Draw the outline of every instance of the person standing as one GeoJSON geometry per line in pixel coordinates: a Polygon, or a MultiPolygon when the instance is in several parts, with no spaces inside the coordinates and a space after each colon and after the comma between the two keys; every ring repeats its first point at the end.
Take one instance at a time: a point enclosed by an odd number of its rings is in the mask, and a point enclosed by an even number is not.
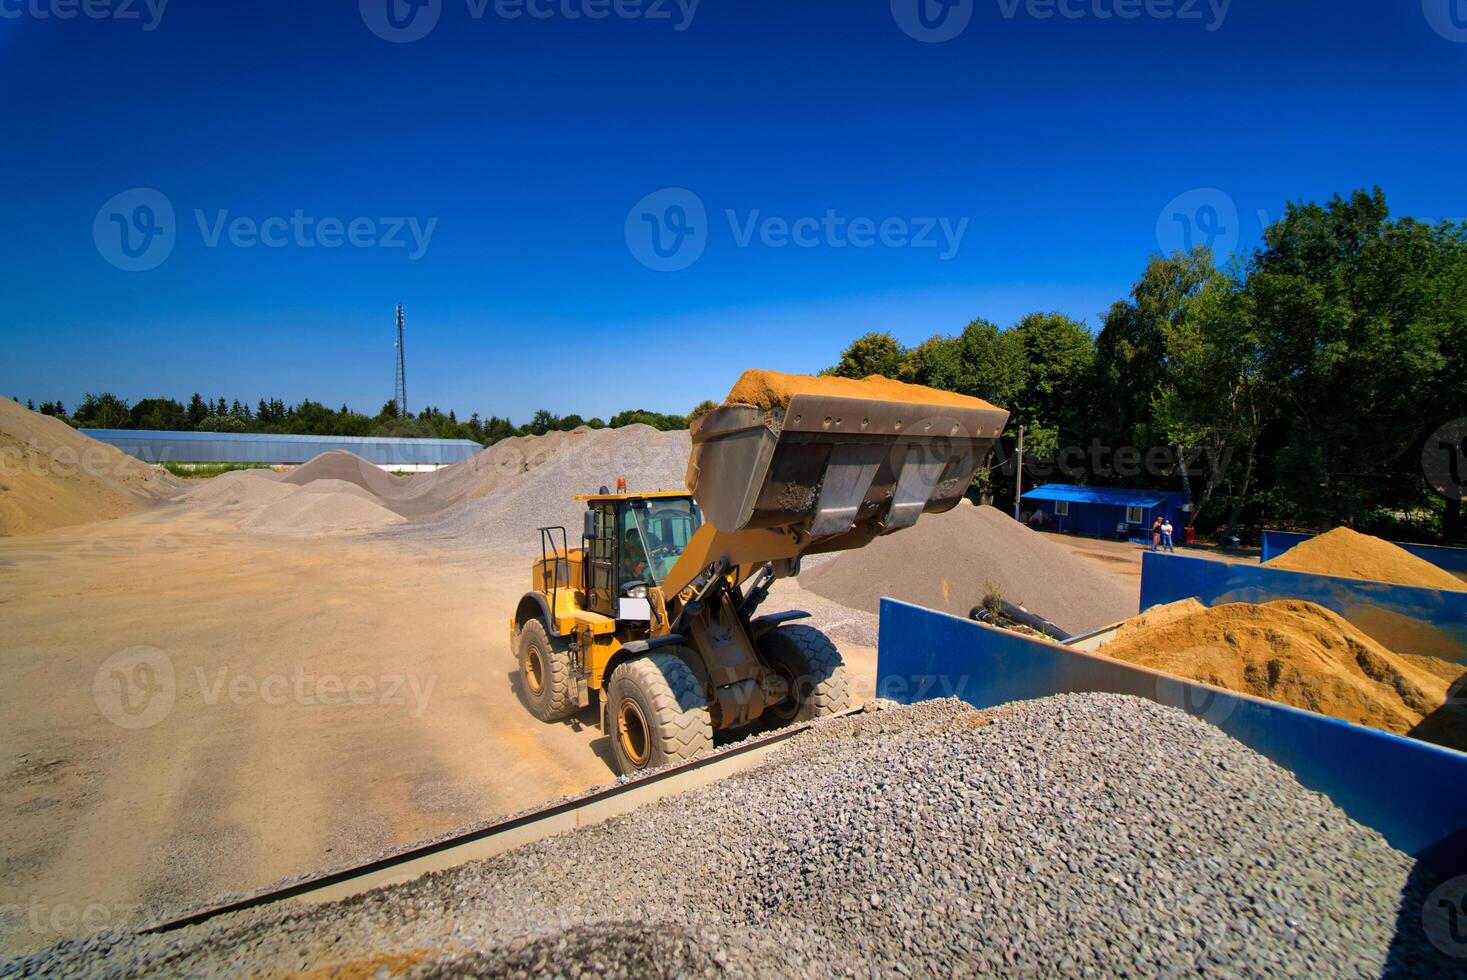
{"type": "Polygon", "coordinates": [[[1151,527],[1151,545],[1150,550],[1154,552],[1159,550],[1161,542],[1161,536],[1162,518],[1158,517],[1153,523],[1151,527]]]}
{"type": "Polygon", "coordinates": [[[1173,541],[1174,527],[1168,519],[1163,519],[1160,529],[1162,545],[1167,552],[1175,552],[1173,541]]]}

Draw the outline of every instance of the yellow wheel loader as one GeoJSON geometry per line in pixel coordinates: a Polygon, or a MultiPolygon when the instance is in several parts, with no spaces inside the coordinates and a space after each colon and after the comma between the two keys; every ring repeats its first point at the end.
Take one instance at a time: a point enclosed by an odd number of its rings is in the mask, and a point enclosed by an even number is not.
{"type": "Polygon", "coordinates": [[[844,710],[851,699],[844,664],[833,643],[795,611],[756,615],[774,580],[798,574],[802,556],[863,547],[876,537],[910,527],[923,512],[938,513],[955,507],[1007,419],[1007,413],[980,400],[874,377],[861,381],[747,372],[724,405],[693,423],[685,492],[598,492],[575,498],[587,502],[578,547],[570,547],[566,527],[540,528],[541,557],[532,566],[531,590],[522,598],[509,625],[511,648],[519,659],[522,696],[536,716],[548,722],[568,718],[594,703],[622,774],[684,760],[712,748],[715,732],[755,725],[782,726],[844,710]]]}

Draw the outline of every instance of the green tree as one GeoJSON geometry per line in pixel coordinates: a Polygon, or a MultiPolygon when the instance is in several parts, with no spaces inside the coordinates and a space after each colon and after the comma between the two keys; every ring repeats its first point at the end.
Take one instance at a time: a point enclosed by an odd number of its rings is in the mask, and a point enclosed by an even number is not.
{"type": "Polygon", "coordinates": [[[1212,269],[1199,290],[1184,299],[1185,312],[1165,328],[1166,371],[1152,395],[1152,426],[1167,445],[1195,447],[1202,487],[1187,517],[1188,525],[1196,524],[1231,471],[1237,471],[1227,532],[1230,537],[1251,491],[1256,472],[1257,446],[1268,412],[1267,392],[1259,376],[1261,351],[1250,301],[1236,277],[1212,269]]]}
{"type": "Polygon", "coordinates": [[[152,398],[141,400],[130,409],[133,428],[149,430],[178,431],[191,428],[189,417],[183,405],[172,399],[152,398]]]}
{"type": "Polygon", "coordinates": [[[977,319],[969,324],[957,338],[960,363],[958,376],[952,390],[981,398],[1003,408],[1011,406],[1024,388],[1026,376],[1025,352],[1021,337],[1014,331],[1002,331],[990,321],[977,319]]]}
{"type": "Polygon", "coordinates": [[[704,400],[696,405],[688,414],[686,418],[689,425],[698,419],[717,409],[719,406],[714,402],[710,400],[704,400]]]}
{"type": "Polygon", "coordinates": [[[128,402],[108,392],[96,394],[86,392],[76,411],[75,418],[79,427],[113,429],[134,427],[128,402]]]}
{"type": "Polygon", "coordinates": [[[1024,384],[1009,407],[1016,419],[1038,432],[1047,431],[1055,433],[1054,439],[1059,442],[1061,432],[1072,438],[1083,428],[1089,428],[1086,419],[1093,406],[1093,396],[1090,387],[1095,358],[1095,340],[1085,326],[1057,312],[1043,313],[1035,312],[1021,319],[1014,329],[1024,352],[1024,384]]]}
{"type": "Polygon", "coordinates": [[[962,373],[962,352],[960,343],[953,337],[935,335],[905,353],[899,372],[900,380],[944,390],[958,391],[962,373]]]}
{"type": "Polygon", "coordinates": [[[1265,380],[1280,393],[1283,436],[1277,452],[1276,486],[1306,519],[1328,525],[1356,519],[1372,505],[1408,506],[1425,496],[1418,459],[1425,436],[1444,421],[1438,400],[1459,377],[1463,312],[1461,228],[1390,221],[1385,195],[1378,189],[1333,198],[1326,204],[1290,204],[1281,220],[1267,228],[1246,285],[1258,321],[1265,380]]]}
{"type": "Polygon", "coordinates": [[[871,332],[855,340],[846,350],[832,372],[837,376],[860,379],[873,375],[879,375],[890,378],[898,377],[902,364],[904,352],[901,346],[889,332],[871,332]]]}
{"type": "Polygon", "coordinates": [[[560,418],[545,408],[536,412],[526,427],[527,434],[538,435],[543,435],[548,432],[559,428],[560,418]]]}

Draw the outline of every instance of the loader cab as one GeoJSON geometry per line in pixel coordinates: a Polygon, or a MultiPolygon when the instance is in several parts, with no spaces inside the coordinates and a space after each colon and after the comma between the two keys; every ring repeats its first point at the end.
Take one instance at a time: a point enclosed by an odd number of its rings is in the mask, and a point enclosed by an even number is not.
{"type": "Polygon", "coordinates": [[[586,562],[586,605],[589,610],[623,620],[645,620],[650,617],[645,590],[660,583],[676,562],[703,521],[701,510],[691,496],[684,492],[644,493],[606,493],[581,497],[588,505],[583,533],[586,562]]]}

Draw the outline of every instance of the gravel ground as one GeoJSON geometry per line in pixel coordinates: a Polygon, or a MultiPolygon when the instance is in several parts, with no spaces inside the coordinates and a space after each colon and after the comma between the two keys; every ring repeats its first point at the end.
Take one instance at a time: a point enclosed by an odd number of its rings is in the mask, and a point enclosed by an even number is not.
{"type": "Polygon", "coordinates": [[[0,968],[4,975],[265,974],[338,964],[360,971],[416,969],[422,977],[491,974],[632,976],[956,974],[1093,975],[1419,975],[1441,971],[1444,963],[1420,938],[1420,904],[1434,883],[1405,857],[1274,765],[1202,722],[1151,702],[1111,695],[1069,695],[978,713],[952,701],[874,711],[819,726],[752,771],[598,825],[335,905],[250,912],[160,938],[101,936],[70,942],[0,968]]]}

